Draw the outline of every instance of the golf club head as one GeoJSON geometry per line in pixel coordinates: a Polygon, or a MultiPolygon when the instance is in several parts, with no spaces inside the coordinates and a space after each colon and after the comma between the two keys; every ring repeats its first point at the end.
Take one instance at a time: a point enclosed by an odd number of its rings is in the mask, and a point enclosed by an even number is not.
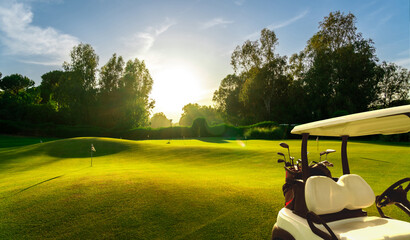
{"type": "Polygon", "coordinates": [[[336,152],[336,150],[332,149],[328,149],[324,152],[328,154],[331,153],[336,152]]]}
{"type": "Polygon", "coordinates": [[[279,144],[281,147],[289,149],[289,145],[283,142],[279,144]]]}
{"type": "Polygon", "coordinates": [[[276,153],[281,156],[285,157],[286,156],[282,153],[280,152],[276,153]]]}
{"type": "Polygon", "coordinates": [[[286,162],[282,159],[278,159],[277,162],[280,163],[286,162]]]}
{"type": "Polygon", "coordinates": [[[324,155],[325,153],[326,155],[326,151],[322,151],[321,153],[320,151],[320,156],[324,155]]]}
{"type": "Polygon", "coordinates": [[[321,162],[321,163],[328,167],[333,167],[334,166],[333,163],[331,163],[326,160],[324,161],[321,162]]]}

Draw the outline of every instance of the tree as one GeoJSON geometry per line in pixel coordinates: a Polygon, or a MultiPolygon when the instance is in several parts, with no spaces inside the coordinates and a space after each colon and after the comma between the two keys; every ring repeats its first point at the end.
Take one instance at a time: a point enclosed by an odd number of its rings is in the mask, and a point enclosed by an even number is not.
{"type": "Polygon", "coordinates": [[[307,48],[306,50],[312,58],[316,53],[320,53],[322,50],[326,51],[333,52],[345,46],[354,44],[356,42],[363,40],[362,34],[356,32],[357,30],[356,25],[355,27],[356,17],[351,13],[345,15],[339,11],[329,13],[329,16],[325,17],[323,22],[319,22],[319,30],[308,42],[307,48]]]}
{"type": "Polygon", "coordinates": [[[382,76],[381,80],[378,84],[379,89],[378,94],[378,98],[373,104],[374,106],[383,108],[390,107],[394,105],[398,102],[405,102],[409,100],[410,82],[410,71],[397,65],[393,63],[388,63],[384,62],[379,66],[379,70],[382,76]]]}
{"type": "Polygon", "coordinates": [[[9,91],[13,94],[16,95],[21,91],[26,90],[29,88],[34,86],[35,82],[27,77],[19,74],[11,74],[13,75],[6,76],[2,79],[0,79],[0,89],[1,89],[5,91],[9,91]]]}
{"type": "Polygon", "coordinates": [[[250,74],[244,85],[240,96],[245,105],[249,105],[248,109],[253,109],[253,122],[257,122],[267,120],[283,121],[285,113],[284,111],[287,107],[288,92],[291,84],[291,79],[287,73],[287,66],[286,57],[277,57],[272,59],[260,69],[256,70],[254,74],[250,74]]]}
{"type": "Polygon", "coordinates": [[[81,87],[86,91],[90,90],[94,88],[96,84],[96,75],[99,58],[90,44],[85,44],[81,43],[78,45],[73,47],[73,49],[70,54],[71,58],[71,63],[64,62],[63,67],[66,72],[75,72],[77,73],[82,86],[81,87]]]}
{"type": "Polygon", "coordinates": [[[123,77],[119,83],[120,87],[121,100],[123,105],[122,108],[124,115],[122,119],[124,126],[130,127],[147,126],[149,118],[150,111],[154,106],[154,101],[149,99],[149,95],[152,89],[153,80],[144,62],[136,58],[133,60],[129,60],[126,64],[123,77]]]}
{"type": "Polygon", "coordinates": [[[195,120],[196,119],[201,118],[205,119],[209,126],[210,125],[216,125],[224,122],[221,116],[218,111],[210,106],[202,106],[196,103],[194,104],[191,103],[186,105],[183,108],[183,112],[180,119],[179,124],[181,126],[192,126],[192,125],[195,120]]]}
{"type": "Polygon", "coordinates": [[[59,110],[64,115],[68,117],[65,120],[67,124],[91,124],[90,117],[90,110],[91,106],[96,104],[93,98],[94,93],[90,98],[87,91],[82,88],[81,78],[77,72],[62,72],[58,84],[55,88],[53,95],[53,99],[57,102],[59,110]]]}
{"type": "Polygon", "coordinates": [[[99,58],[90,44],[81,44],[74,46],[70,54],[72,60],[68,63],[64,61],[63,66],[65,73],[62,77],[61,81],[56,91],[59,104],[64,105],[64,110],[72,119],[72,123],[91,124],[95,121],[96,116],[95,112],[96,98],[96,75],[99,58]]]}
{"type": "Polygon", "coordinates": [[[168,119],[164,113],[162,112],[158,113],[155,113],[152,117],[150,121],[151,123],[151,128],[155,128],[170,127],[172,122],[172,120],[168,119]]]}
{"type": "Polygon", "coordinates": [[[236,125],[242,125],[248,123],[248,117],[247,117],[249,113],[245,107],[244,102],[240,100],[240,95],[245,81],[245,77],[233,74],[231,75],[227,75],[221,82],[218,90],[214,91],[213,100],[215,102],[216,108],[226,122],[236,125]]]}
{"type": "Polygon", "coordinates": [[[144,61],[140,61],[137,57],[133,60],[135,61],[129,60],[126,64],[124,75],[121,85],[130,92],[138,94],[140,97],[148,99],[148,96],[152,89],[153,80],[146,66],[144,61]]]}
{"type": "Polygon", "coordinates": [[[253,41],[247,40],[241,47],[238,45],[231,55],[231,64],[235,72],[239,72],[244,73],[249,72],[253,67],[259,68],[264,65],[265,65],[271,61],[276,57],[274,53],[275,49],[278,44],[278,40],[274,31],[265,28],[261,32],[261,36],[259,40],[253,41]]]}
{"type": "Polygon", "coordinates": [[[52,100],[56,90],[59,85],[61,80],[64,73],[63,71],[55,70],[56,71],[51,71],[42,75],[42,77],[41,75],[42,81],[40,85],[41,93],[42,103],[47,103],[51,100],[52,100]]]}
{"type": "Polygon", "coordinates": [[[100,75],[99,86],[100,84],[100,90],[103,92],[111,92],[118,89],[120,86],[122,76],[123,78],[124,63],[123,59],[120,55],[117,59],[117,57],[115,53],[113,55],[105,65],[101,68],[100,75]]]}
{"type": "Polygon", "coordinates": [[[237,46],[231,57],[231,64],[234,70],[239,75],[230,75],[221,82],[221,86],[214,94],[213,100],[217,103],[218,109],[224,112],[231,121],[239,116],[246,121],[241,121],[242,125],[267,120],[279,120],[284,114],[280,108],[287,108],[283,97],[287,95],[288,89],[291,83],[291,79],[288,73],[287,58],[275,54],[275,49],[278,44],[278,40],[274,31],[267,29],[262,29],[260,40],[252,41],[248,40],[241,46],[237,46]]]}
{"type": "Polygon", "coordinates": [[[375,67],[378,60],[375,55],[375,49],[371,39],[365,40],[360,33],[356,32],[355,23],[356,19],[354,15],[350,13],[346,15],[338,11],[329,14],[329,16],[324,18],[324,21],[319,23],[319,30],[308,42],[304,55],[308,66],[301,69],[309,69],[303,74],[303,86],[307,95],[307,100],[310,104],[310,109],[313,114],[312,119],[307,118],[307,120],[315,120],[330,117],[336,112],[341,110],[351,113],[366,111],[377,96],[377,85],[378,80],[375,67]]]}
{"type": "Polygon", "coordinates": [[[97,105],[98,125],[105,127],[113,127],[118,126],[123,124],[119,123],[125,118],[122,113],[124,104],[121,94],[120,88],[123,88],[122,80],[124,73],[124,62],[121,56],[117,57],[115,53],[113,55],[104,66],[102,66],[100,71],[99,86],[100,86],[98,95],[97,96],[97,105]]]}

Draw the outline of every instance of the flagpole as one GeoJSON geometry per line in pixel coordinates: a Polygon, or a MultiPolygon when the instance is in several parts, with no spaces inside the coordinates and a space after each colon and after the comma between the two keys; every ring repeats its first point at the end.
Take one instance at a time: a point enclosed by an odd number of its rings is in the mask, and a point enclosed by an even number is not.
{"type": "Polygon", "coordinates": [[[91,146],[90,152],[91,156],[91,168],[92,166],[92,158],[93,152],[95,152],[96,151],[92,143],[91,146]]]}

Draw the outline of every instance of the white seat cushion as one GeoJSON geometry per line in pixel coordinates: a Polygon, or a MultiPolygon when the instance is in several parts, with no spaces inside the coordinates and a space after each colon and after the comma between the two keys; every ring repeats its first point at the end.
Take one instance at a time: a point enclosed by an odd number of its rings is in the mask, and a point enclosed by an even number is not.
{"type": "MultiPolygon", "coordinates": [[[[339,240],[360,240],[369,239],[376,240],[374,239],[406,240],[410,239],[410,223],[402,221],[371,216],[369,217],[359,217],[340,220],[327,223],[339,240]]],[[[297,215],[287,208],[283,208],[279,213],[276,225],[292,234],[295,239],[321,240],[321,238],[313,233],[308,225],[307,220],[297,215]]],[[[320,230],[327,232],[323,226],[315,224],[320,230]]]]}
{"type": "Polygon", "coordinates": [[[410,239],[410,223],[393,219],[389,219],[377,217],[358,217],[360,218],[347,219],[338,221],[334,223],[329,223],[329,226],[339,239],[344,240],[358,240],[369,239],[376,240],[374,239],[406,240],[410,239]]]}
{"type": "Polygon", "coordinates": [[[365,208],[371,206],[375,200],[375,196],[373,191],[369,185],[365,181],[365,180],[358,175],[354,174],[349,174],[341,176],[337,182],[336,182],[330,178],[322,176],[313,176],[307,179],[305,190],[305,199],[307,207],[309,210],[314,212],[319,215],[339,212],[345,208],[351,210],[365,208]]]}

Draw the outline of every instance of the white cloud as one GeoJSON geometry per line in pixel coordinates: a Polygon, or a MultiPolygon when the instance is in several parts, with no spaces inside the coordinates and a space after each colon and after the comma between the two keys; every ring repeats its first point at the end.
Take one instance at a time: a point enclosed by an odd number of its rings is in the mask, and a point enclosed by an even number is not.
{"type": "Polygon", "coordinates": [[[136,52],[139,54],[143,54],[149,51],[152,47],[157,38],[158,37],[165,32],[171,27],[176,24],[176,21],[175,21],[171,19],[167,18],[163,23],[158,26],[154,27],[148,27],[146,31],[142,32],[138,32],[134,34],[130,37],[124,38],[121,39],[122,44],[126,47],[128,52],[136,52]]]}
{"type": "Polygon", "coordinates": [[[406,58],[403,58],[395,60],[394,63],[405,68],[410,69],[410,57],[406,58]]]}
{"type": "Polygon", "coordinates": [[[294,17],[288,20],[278,23],[274,23],[268,26],[269,29],[273,29],[274,30],[285,27],[293,23],[306,16],[309,11],[307,10],[305,10],[305,11],[294,17]]]}
{"type": "MultiPolygon", "coordinates": [[[[305,10],[305,11],[298,15],[288,20],[280,22],[281,23],[274,23],[267,26],[266,28],[273,30],[274,30],[285,27],[297,21],[305,16],[306,16],[309,11],[307,10],[305,10]]],[[[244,40],[257,40],[260,35],[260,31],[256,31],[244,37],[244,40]]]]}
{"type": "Polygon", "coordinates": [[[32,25],[33,14],[30,8],[23,4],[19,3],[13,3],[10,7],[0,6],[0,31],[1,33],[0,40],[6,48],[5,53],[9,55],[15,55],[20,57],[22,61],[46,65],[60,65],[69,55],[70,50],[79,43],[78,39],[76,37],[66,34],[61,33],[53,28],[50,27],[44,28],[32,25]],[[42,60],[27,60],[27,58],[31,59],[34,57],[42,60]]]}
{"type": "Polygon", "coordinates": [[[204,29],[206,29],[218,26],[226,27],[226,25],[234,23],[233,22],[233,21],[222,19],[224,18],[213,18],[215,19],[211,19],[211,20],[201,24],[201,28],[204,29]]]}

